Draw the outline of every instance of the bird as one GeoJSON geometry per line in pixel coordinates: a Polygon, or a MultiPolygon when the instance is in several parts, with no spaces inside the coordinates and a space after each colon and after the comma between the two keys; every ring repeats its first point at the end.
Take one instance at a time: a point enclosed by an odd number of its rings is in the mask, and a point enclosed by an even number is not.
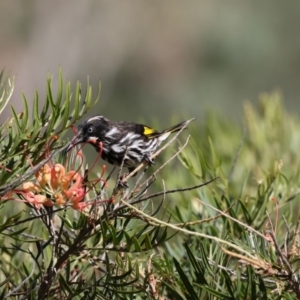
{"type": "Polygon", "coordinates": [[[78,126],[76,135],[71,141],[69,145],[66,149],[66,152],[70,151],[75,145],[87,143],[91,144],[96,150],[96,151],[101,153],[101,157],[110,164],[118,166],[122,166],[127,167],[130,173],[139,165],[144,162],[151,166],[154,163],[151,157],[163,141],[167,139],[170,134],[181,130],[186,127],[189,121],[182,122],[160,132],[148,126],[134,122],[120,121],[118,122],[109,120],[103,116],[95,116],[88,119],[78,126]]]}

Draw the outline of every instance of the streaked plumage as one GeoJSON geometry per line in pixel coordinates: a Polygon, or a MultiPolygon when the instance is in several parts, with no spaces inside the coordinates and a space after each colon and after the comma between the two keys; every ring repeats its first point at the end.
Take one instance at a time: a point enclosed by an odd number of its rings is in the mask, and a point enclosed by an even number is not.
{"type": "Polygon", "coordinates": [[[173,132],[181,130],[185,126],[186,121],[178,124],[161,132],[159,132],[152,128],[145,125],[131,122],[114,122],[102,116],[94,116],[78,126],[78,134],[71,142],[67,150],[68,151],[74,146],[80,143],[90,143],[99,153],[100,149],[100,142],[102,142],[102,158],[111,164],[120,166],[124,157],[124,165],[131,171],[137,167],[142,162],[146,161],[150,164],[153,163],[150,158],[152,154],[156,151],[159,145],[173,132]]]}

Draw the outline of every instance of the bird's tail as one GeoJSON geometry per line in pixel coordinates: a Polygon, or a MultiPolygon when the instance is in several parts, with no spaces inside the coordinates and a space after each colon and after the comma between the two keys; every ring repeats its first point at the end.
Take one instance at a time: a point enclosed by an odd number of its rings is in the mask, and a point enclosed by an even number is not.
{"type": "Polygon", "coordinates": [[[175,125],[167,129],[162,131],[162,132],[155,133],[150,137],[153,138],[158,137],[161,142],[165,140],[171,133],[177,132],[179,131],[187,125],[191,120],[188,120],[175,125]]]}
{"type": "Polygon", "coordinates": [[[171,127],[161,132],[161,134],[166,133],[173,133],[179,131],[183,128],[185,127],[188,122],[189,121],[186,121],[182,122],[171,127]]]}

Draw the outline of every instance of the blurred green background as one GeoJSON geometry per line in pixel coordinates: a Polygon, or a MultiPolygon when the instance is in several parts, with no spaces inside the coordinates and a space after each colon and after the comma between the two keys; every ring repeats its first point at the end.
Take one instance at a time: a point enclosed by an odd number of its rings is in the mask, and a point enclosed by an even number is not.
{"type": "MultiPolygon", "coordinates": [[[[24,1],[2,1],[0,5],[0,37],[1,69],[5,67],[6,73],[16,76],[16,86],[12,101],[17,107],[21,99],[21,90],[31,102],[36,88],[42,98],[45,93],[47,71],[57,79],[58,67],[62,67],[64,78],[71,80],[74,86],[77,79],[84,83],[88,75],[96,91],[98,80],[102,80],[102,89],[101,100],[93,114],[102,114],[114,120],[126,120],[150,122],[154,118],[159,119],[163,127],[168,126],[172,115],[197,117],[199,122],[208,108],[216,109],[226,116],[239,119],[242,111],[242,103],[246,98],[255,102],[259,93],[280,88],[285,96],[287,109],[291,111],[299,109],[300,79],[300,40],[299,36],[300,20],[299,16],[300,6],[299,1],[203,1],[142,1],[138,0],[122,1],[61,1],[57,0],[49,1],[28,0],[24,1]]],[[[8,116],[1,115],[1,121],[8,116]]]]}
{"type": "MultiPolygon", "coordinates": [[[[28,0],[24,1],[2,1],[0,5],[0,51],[2,60],[0,69],[5,68],[6,74],[16,75],[16,85],[12,100],[17,111],[23,109],[21,90],[31,102],[36,88],[42,99],[46,93],[46,76],[48,72],[57,80],[59,66],[63,70],[64,80],[70,79],[74,91],[76,79],[84,84],[88,75],[96,95],[99,80],[103,81],[100,102],[90,111],[90,115],[100,114],[114,120],[141,121],[162,129],[191,117],[197,118],[179,140],[183,143],[189,132],[192,136],[189,145],[180,155],[181,165],[176,158],[160,173],[153,189],[175,189],[194,185],[217,176],[221,177],[207,187],[190,192],[171,194],[164,202],[162,219],[171,214],[175,221],[183,222],[215,217],[215,211],[208,209],[199,200],[225,211],[233,206],[232,215],[259,230],[270,229],[270,223],[266,216],[267,211],[278,232],[279,245],[283,244],[287,227],[290,233],[298,218],[299,200],[300,163],[299,159],[300,135],[299,108],[300,80],[300,1],[253,0],[249,1],[181,1],[173,0],[79,1],[48,1],[28,0]],[[255,109],[251,103],[244,105],[246,98],[257,106],[259,94],[271,91],[270,95],[262,94],[259,109],[255,109]],[[282,107],[281,93],[271,92],[277,89],[281,90],[285,100],[282,107]],[[276,220],[278,209],[280,214],[278,226],[276,220]],[[243,119],[244,126],[237,123],[243,119]],[[243,126],[246,134],[243,140],[243,126]],[[243,144],[239,154],[241,139],[243,144]]],[[[231,233],[234,238],[243,237],[240,228],[222,217],[205,224],[199,224],[196,230],[214,235],[231,233]]],[[[215,261],[223,261],[215,244],[208,240],[202,239],[195,242],[195,251],[199,251],[198,241],[215,261]]],[[[185,237],[178,235],[169,244],[168,253],[185,259],[182,242],[185,237]]],[[[145,177],[167,161],[178,147],[177,144],[168,148],[156,161],[156,165],[147,172],[145,177]]],[[[277,265],[281,259],[267,253],[263,247],[258,256],[277,265]]],[[[2,212],[5,217],[20,208],[10,201],[5,208],[9,213],[2,212]]],[[[108,196],[115,186],[116,172],[108,186],[108,196]]],[[[91,147],[85,147],[94,154],[87,158],[93,163],[97,155],[91,147]]],[[[253,250],[250,240],[241,240],[247,249],[253,250]]],[[[291,264],[294,271],[300,268],[296,258],[291,264]]],[[[8,112],[0,116],[0,124],[12,113],[8,112]]],[[[233,265],[240,269],[240,261],[232,261],[233,265]]],[[[28,229],[41,230],[32,223],[28,229]]],[[[15,255],[17,268],[22,261],[15,255]]],[[[95,173],[100,171],[102,166],[95,165],[95,173]]],[[[134,186],[134,177],[129,183],[130,187],[134,186]]],[[[213,275],[210,282],[216,281],[213,275]]]]}

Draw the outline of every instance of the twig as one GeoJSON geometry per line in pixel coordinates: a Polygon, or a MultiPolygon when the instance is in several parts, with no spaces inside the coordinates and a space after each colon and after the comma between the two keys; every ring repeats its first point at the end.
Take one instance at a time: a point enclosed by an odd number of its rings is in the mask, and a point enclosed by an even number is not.
{"type": "MultiPolygon", "coordinates": [[[[187,145],[190,138],[190,136],[189,135],[186,141],[182,147],[170,158],[163,164],[144,182],[139,186],[141,187],[145,185],[146,183],[148,188],[148,186],[147,182],[150,182],[148,181],[153,179],[151,178],[155,178],[156,174],[163,168],[172,160],[177,156],[179,155],[179,154],[186,146],[187,145]]],[[[145,174],[146,168],[139,178],[136,183],[133,189],[129,198],[131,198],[136,191],[138,184],[144,174],[145,174]]]]}
{"type": "MultiPolygon", "coordinates": [[[[220,177],[216,177],[204,183],[197,185],[185,188],[163,191],[150,195],[146,197],[131,201],[127,202],[130,203],[132,205],[137,204],[144,201],[163,195],[170,194],[168,193],[173,193],[187,191],[199,188],[205,186],[219,178],[220,177]]],[[[113,213],[115,213],[125,207],[125,205],[120,205],[114,208],[113,213]]],[[[124,201],[125,201],[125,199],[121,199],[124,201]]]]}
{"type": "Polygon", "coordinates": [[[35,270],[35,265],[33,264],[32,268],[32,272],[30,273],[28,277],[27,277],[14,289],[4,296],[4,298],[8,298],[9,297],[19,290],[33,275],[35,270]]]}
{"type": "MultiPolygon", "coordinates": [[[[126,158],[126,156],[128,152],[128,146],[127,144],[125,151],[125,152],[122,159],[121,165],[120,165],[117,177],[116,187],[114,187],[118,189],[119,187],[120,180],[123,167],[124,167],[124,163],[126,158]]],[[[114,195],[114,192],[113,193],[114,195]]]]}
{"type": "Polygon", "coordinates": [[[273,230],[268,230],[267,232],[271,237],[277,253],[280,257],[283,262],[288,269],[289,273],[289,275],[293,276],[296,282],[298,282],[297,277],[294,273],[290,264],[286,258],[282,253],[278,244],[275,236],[273,230]]]}
{"type": "MultiPolygon", "coordinates": [[[[135,185],[132,190],[132,193],[131,194],[135,192],[140,182],[144,176],[149,166],[150,165],[146,165],[145,168],[138,178],[135,183],[135,185]]],[[[147,181],[150,179],[148,178],[146,181],[147,181]]]]}
{"type": "MultiPolygon", "coordinates": [[[[240,276],[241,279],[245,280],[249,280],[249,276],[245,275],[244,273],[240,273],[232,269],[225,267],[222,265],[218,264],[211,259],[209,258],[207,258],[208,261],[210,265],[215,266],[217,266],[219,270],[220,269],[224,270],[233,276],[237,276],[236,277],[240,276]]],[[[264,282],[266,282],[275,285],[277,281],[264,278],[264,282]]],[[[203,261],[201,258],[196,257],[196,260],[203,261]]]]}
{"type": "MultiPolygon", "coordinates": [[[[221,217],[222,215],[223,214],[219,214],[213,217],[199,220],[195,221],[188,222],[182,223],[177,223],[173,225],[180,226],[184,226],[184,227],[188,226],[199,225],[197,224],[207,223],[215,220],[221,217]]],[[[231,207],[226,210],[226,211],[230,211],[228,210],[232,208],[231,207]]]]}
{"type": "Polygon", "coordinates": [[[140,202],[153,198],[157,197],[161,195],[168,194],[172,193],[181,192],[187,191],[199,188],[207,185],[219,178],[220,177],[216,177],[204,183],[197,185],[189,187],[184,188],[180,188],[171,190],[163,191],[153,194],[150,195],[146,197],[138,199],[137,201],[131,202],[131,204],[135,204],[139,202],[140,202]]]}
{"type": "Polygon", "coordinates": [[[253,232],[264,239],[265,240],[269,242],[269,240],[262,234],[246,224],[232,217],[226,213],[216,208],[209,204],[204,202],[199,199],[198,200],[199,202],[208,207],[214,210],[224,216],[246,228],[250,231],[253,232]]]}
{"type": "MultiPolygon", "coordinates": [[[[207,223],[215,220],[221,217],[223,215],[219,214],[214,217],[203,219],[195,221],[180,223],[174,223],[173,225],[175,226],[184,227],[198,225],[203,223],[207,223]]],[[[156,225],[155,222],[148,221],[149,224],[154,226],[156,225]]],[[[229,207],[228,211],[230,209],[229,207]]],[[[161,225],[162,227],[164,226],[162,225],[161,225]]],[[[132,204],[131,202],[130,204],[132,204]]]]}
{"type": "MultiPolygon", "coordinates": [[[[162,206],[163,202],[164,204],[165,198],[165,193],[164,193],[163,198],[160,202],[155,211],[151,213],[151,216],[155,216],[160,210],[162,206]]],[[[162,181],[163,187],[163,188],[165,192],[165,184],[163,179],[162,181]]],[[[152,204],[152,209],[153,207],[153,202],[152,204]]]]}
{"type": "MultiPolygon", "coordinates": [[[[23,223],[26,223],[33,220],[38,219],[39,219],[44,216],[49,216],[49,213],[44,213],[42,214],[36,215],[32,217],[19,221],[16,222],[11,224],[11,225],[6,228],[7,229],[11,227],[13,227],[17,225],[19,225],[23,223]]],[[[61,211],[62,210],[66,208],[59,208],[57,209],[52,211],[52,213],[61,211]]]]}
{"type": "Polygon", "coordinates": [[[274,229],[272,221],[268,212],[267,210],[266,213],[268,221],[266,224],[266,228],[268,225],[271,227],[272,232],[274,232],[274,229]]]}
{"type": "MultiPolygon", "coordinates": [[[[178,156],[187,145],[189,141],[190,137],[189,135],[186,141],[183,145],[183,146],[179,148],[179,150],[164,163],[146,180],[152,179],[151,178],[156,176],[157,173],[161,171],[161,169],[162,169],[176,157],[178,156]]],[[[145,182],[140,185],[143,186],[146,182],[145,180],[145,182]]]]}
{"type": "Polygon", "coordinates": [[[211,236],[203,233],[187,230],[188,229],[178,227],[173,224],[165,222],[156,218],[152,217],[123,200],[120,200],[123,204],[138,213],[150,220],[159,225],[162,225],[176,230],[192,236],[196,236],[206,238],[214,241],[221,244],[224,244],[244,254],[251,259],[255,261],[259,259],[240,247],[234,244],[222,239],[215,236],[211,236]]]}
{"type": "Polygon", "coordinates": [[[290,253],[289,255],[288,246],[288,242],[290,239],[290,228],[284,215],[283,214],[283,219],[286,226],[287,231],[285,235],[285,240],[284,245],[285,253],[287,253],[287,257],[289,257],[290,253]]]}
{"type": "Polygon", "coordinates": [[[243,261],[244,261],[253,266],[255,266],[260,268],[266,271],[270,274],[278,274],[278,271],[274,271],[272,268],[271,264],[270,264],[263,260],[259,260],[259,258],[254,256],[253,258],[246,257],[242,255],[228,250],[221,246],[222,251],[229,256],[238,258],[243,261]]]}
{"type": "Polygon", "coordinates": [[[155,276],[152,272],[151,268],[152,262],[152,257],[155,255],[150,255],[147,261],[147,265],[146,276],[148,284],[149,289],[149,293],[152,299],[158,299],[159,295],[157,289],[157,283],[158,281],[155,276]]]}
{"type": "MultiPolygon", "coordinates": [[[[103,190],[106,184],[112,175],[116,167],[116,166],[115,164],[111,171],[108,175],[103,184],[101,188],[101,192],[103,190]]],[[[96,201],[98,197],[96,197],[95,199],[96,201]]]]}
{"type": "MultiPolygon", "coordinates": [[[[63,231],[65,223],[66,213],[66,209],[63,214],[63,218],[61,218],[61,222],[60,227],[56,236],[56,240],[54,237],[54,248],[52,252],[54,255],[54,253],[58,253],[59,242],[61,242],[61,238],[63,231]]],[[[52,258],[53,260],[53,257],[52,258]]]]}
{"type": "Polygon", "coordinates": [[[137,198],[142,196],[146,193],[148,188],[156,181],[156,177],[153,177],[150,182],[148,181],[149,179],[147,181],[147,185],[141,190],[135,191],[139,193],[135,195],[133,195],[133,192],[130,196],[130,197],[137,198]]]}
{"type": "MultiPolygon", "coordinates": [[[[30,239],[34,239],[38,241],[45,242],[45,240],[36,236],[32,235],[22,232],[17,234],[20,235],[30,239]]],[[[12,228],[6,228],[6,230],[12,233],[16,233],[15,232],[12,228]]]]}

